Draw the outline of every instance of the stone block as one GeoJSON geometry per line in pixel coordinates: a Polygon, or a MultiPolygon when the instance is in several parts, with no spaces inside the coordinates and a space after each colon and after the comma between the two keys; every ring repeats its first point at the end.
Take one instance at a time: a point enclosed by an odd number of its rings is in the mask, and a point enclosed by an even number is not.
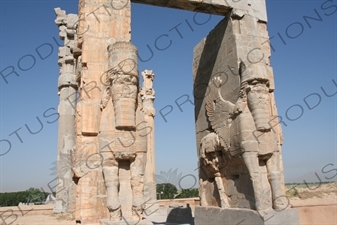
{"type": "Polygon", "coordinates": [[[282,211],[273,211],[263,216],[260,215],[257,211],[248,209],[238,209],[236,208],[224,209],[217,207],[195,207],[195,224],[198,225],[212,224],[221,225],[276,225],[300,225],[299,217],[298,213],[296,209],[286,209],[282,211]]]}
{"type": "Polygon", "coordinates": [[[143,220],[126,220],[116,221],[104,220],[100,220],[100,225],[152,225],[154,224],[150,221],[145,219],[143,220]]]}
{"type": "Polygon", "coordinates": [[[89,104],[83,104],[82,107],[82,133],[84,134],[97,135],[99,130],[99,122],[98,118],[100,117],[100,107],[99,103],[94,103],[96,102],[89,104]]]}
{"type": "Polygon", "coordinates": [[[202,0],[204,1],[196,0],[130,0],[133,2],[165,7],[175,8],[193,11],[197,11],[211,14],[226,15],[232,8],[234,14],[240,17],[244,16],[245,14],[249,14],[254,16],[258,18],[259,20],[267,22],[267,14],[266,9],[265,0],[239,0],[241,1],[233,0],[202,0]]]}

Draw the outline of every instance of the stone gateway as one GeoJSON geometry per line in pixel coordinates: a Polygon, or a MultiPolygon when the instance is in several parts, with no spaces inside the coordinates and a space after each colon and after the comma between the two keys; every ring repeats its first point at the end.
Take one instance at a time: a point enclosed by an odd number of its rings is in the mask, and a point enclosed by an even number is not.
{"type": "MultiPolygon", "coordinates": [[[[138,48],[131,43],[131,2],[118,0],[79,0],[79,15],[69,14],[59,8],[54,9],[60,37],[65,45],[59,48],[60,73],[58,86],[60,98],[59,111],[57,196],[54,212],[70,212],[75,214],[77,224],[154,224],[145,218],[145,214],[154,213],[158,207],[156,199],[154,131],[154,106],[155,92],[153,88],[154,72],[149,70],[138,73],[138,48]],[[143,81],[140,85],[140,74],[143,81]]],[[[291,208],[285,195],[281,144],[283,139],[275,102],[273,70],[270,65],[270,48],[265,0],[132,0],[137,3],[222,15],[224,19],[194,48],[193,69],[196,137],[199,162],[199,192],[201,205],[195,209],[195,224],[299,224],[298,212],[291,208]]]]}

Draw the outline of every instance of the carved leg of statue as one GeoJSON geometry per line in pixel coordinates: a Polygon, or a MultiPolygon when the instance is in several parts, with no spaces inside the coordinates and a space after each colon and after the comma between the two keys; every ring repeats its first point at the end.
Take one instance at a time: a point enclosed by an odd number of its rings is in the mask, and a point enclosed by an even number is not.
{"type": "Polygon", "coordinates": [[[252,182],[254,191],[255,199],[255,203],[256,209],[261,213],[259,214],[264,214],[263,211],[267,211],[271,209],[266,201],[266,199],[262,192],[263,190],[261,179],[261,175],[259,169],[259,160],[257,154],[257,152],[247,152],[247,151],[243,153],[242,157],[249,172],[250,178],[252,182]]]}
{"type": "Polygon", "coordinates": [[[103,166],[103,171],[105,183],[107,190],[107,206],[110,213],[110,220],[115,221],[119,221],[122,219],[121,210],[121,206],[119,198],[119,188],[118,167],[118,163],[113,157],[111,152],[103,152],[102,155],[104,159],[103,166]]]}
{"type": "Polygon", "coordinates": [[[206,195],[206,191],[207,189],[206,187],[208,182],[207,179],[207,167],[204,163],[204,159],[202,158],[200,158],[199,161],[199,187],[200,205],[203,206],[208,206],[206,195]]]}
{"type": "Polygon", "coordinates": [[[272,194],[273,208],[277,210],[283,210],[290,206],[282,187],[281,181],[279,161],[280,153],[278,152],[274,152],[271,158],[267,160],[266,164],[267,166],[268,175],[268,179],[270,183],[272,191],[272,194]]]}
{"type": "Polygon", "coordinates": [[[230,207],[229,204],[227,196],[225,192],[224,185],[223,187],[223,182],[221,176],[216,176],[215,179],[216,184],[218,189],[221,202],[221,208],[228,208],[230,207]]]}
{"type": "Polygon", "coordinates": [[[142,204],[143,206],[144,201],[143,197],[144,181],[144,176],[146,160],[146,153],[137,153],[135,160],[131,162],[130,168],[131,172],[131,186],[133,195],[132,214],[133,219],[137,220],[138,221],[142,219],[143,209],[142,204]]]}
{"type": "Polygon", "coordinates": [[[205,181],[201,178],[199,181],[199,190],[200,202],[201,206],[208,206],[206,199],[206,187],[207,181],[205,181]]]}

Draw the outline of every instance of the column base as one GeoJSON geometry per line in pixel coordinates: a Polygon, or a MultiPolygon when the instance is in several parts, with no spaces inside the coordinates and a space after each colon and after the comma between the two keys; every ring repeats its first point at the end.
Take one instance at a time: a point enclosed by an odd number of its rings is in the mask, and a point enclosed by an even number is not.
{"type": "Polygon", "coordinates": [[[63,208],[62,201],[60,200],[56,200],[55,202],[55,206],[53,210],[53,213],[63,213],[67,211],[64,207],[63,208]]]}

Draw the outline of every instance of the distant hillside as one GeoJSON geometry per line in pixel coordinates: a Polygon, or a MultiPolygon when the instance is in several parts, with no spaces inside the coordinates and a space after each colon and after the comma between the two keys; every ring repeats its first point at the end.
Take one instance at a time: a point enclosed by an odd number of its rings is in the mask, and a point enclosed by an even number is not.
{"type": "Polygon", "coordinates": [[[308,182],[306,183],[319,182],[337,182],[337,167],[336,169],[332,163],[328,164],[320,170],[314,170],[307,173],[301,176],[297,177],[289,177],[291,178],[286,177],[285,180],[286,183],[301,183],[308,182]]]}

